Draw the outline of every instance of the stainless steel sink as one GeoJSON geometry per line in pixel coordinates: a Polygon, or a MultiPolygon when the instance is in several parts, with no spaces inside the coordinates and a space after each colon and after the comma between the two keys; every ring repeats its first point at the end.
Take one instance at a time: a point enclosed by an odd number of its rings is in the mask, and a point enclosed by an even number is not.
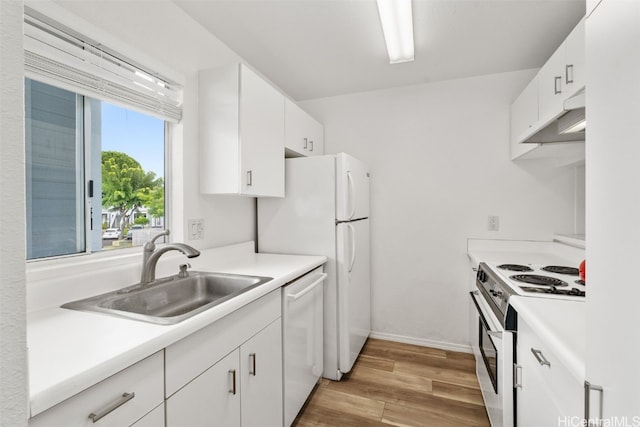
{"type": "Polygon", "coordinates": [[[219,273],[197,272],[190,272],[186,278],[178,275],[156,280],[148,284],[138,284],[100,295],[64,304],[62,308],[96,312],[163,325],[174,324],[195,315],[269,281],[271,277],[250,276],[219,273]]]}

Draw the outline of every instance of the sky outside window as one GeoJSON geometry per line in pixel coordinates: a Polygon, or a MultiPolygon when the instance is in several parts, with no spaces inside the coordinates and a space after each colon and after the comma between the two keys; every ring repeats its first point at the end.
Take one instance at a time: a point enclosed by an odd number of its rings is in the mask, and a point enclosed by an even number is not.
{"type": "Polygon", "coordinates": [[[157,177],[164,177],[164,121],[153,117],[104,102],[102,102],[102,150],[124,152],[139,162],[145,172],[151,171],[155,173],[157,177]]]}

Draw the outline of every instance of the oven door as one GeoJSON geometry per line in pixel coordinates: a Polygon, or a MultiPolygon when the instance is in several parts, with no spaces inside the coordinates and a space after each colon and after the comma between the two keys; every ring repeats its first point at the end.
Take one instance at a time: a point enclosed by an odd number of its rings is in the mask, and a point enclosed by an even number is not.
{"type": "Polygon", "coordinates": [[[474,310],[472,317],[477,320],[475,333],[472,337],[472,344],[476,358],[476,372],[487,411],[492,427],[513,427],[513,333],[504,330],[483,298],[479,291],[472,291],[471,296],[474,310]]]}

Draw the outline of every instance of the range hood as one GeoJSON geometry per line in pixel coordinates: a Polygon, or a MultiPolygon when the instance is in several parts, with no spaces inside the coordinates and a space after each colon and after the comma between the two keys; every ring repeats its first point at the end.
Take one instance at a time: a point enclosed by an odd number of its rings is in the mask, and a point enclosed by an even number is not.
{"type": "Polygon", "coordinates": [[[585,116],[585,95],[584,91],[571,98],[567,99],[564,103],[562,112],[555,117],[540,130],[522,142],[524,143],[543,143],[568,142],[585,142],[585,136],[586,121],[585,116]]]}

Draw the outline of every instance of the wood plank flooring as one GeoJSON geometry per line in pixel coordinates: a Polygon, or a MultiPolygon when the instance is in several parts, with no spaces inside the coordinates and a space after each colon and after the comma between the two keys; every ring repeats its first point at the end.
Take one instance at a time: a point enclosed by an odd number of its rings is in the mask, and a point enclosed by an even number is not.
{"type": "Polygon", "coordinates": [[[475,373],[475,362],[472,355],[376,339],[369,339],[348,377],[339,382],[323,379],[317,387],[294,423],[294,427],[323,426],[347,427],[352,426],[431,426],[435,427],[490,426],[475,373]]]}

